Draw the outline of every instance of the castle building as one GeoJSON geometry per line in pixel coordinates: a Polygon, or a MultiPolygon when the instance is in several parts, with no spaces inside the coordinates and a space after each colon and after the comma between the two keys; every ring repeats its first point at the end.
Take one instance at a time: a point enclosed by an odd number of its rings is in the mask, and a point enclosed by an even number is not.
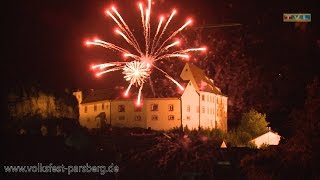
{"type": "Polygon", "coordinates": [[[116,99],[112,97],[113,92],[109,90],[93,90],[86,95],[81,91],[77,91],[73,93],[76,97],[79,103],[79,120],[81,125],[90,129],[103,127],[105,125],[110,125],[120,127],[133,127],[150,128],[156,130],[168,130],[175,127],[188,127],[189,129],[208,128],[210,129],[217,128],[227,132],[227,97],[223,95],[220,89],[215,86],[213,81],[205,75],[204,71],[190,63],[186,63],[180,75],[181,79],[187,82],[185,89],[179,97],[153,98],[144,98],[141,106],[136,106],[133,99],[116,99]]]}

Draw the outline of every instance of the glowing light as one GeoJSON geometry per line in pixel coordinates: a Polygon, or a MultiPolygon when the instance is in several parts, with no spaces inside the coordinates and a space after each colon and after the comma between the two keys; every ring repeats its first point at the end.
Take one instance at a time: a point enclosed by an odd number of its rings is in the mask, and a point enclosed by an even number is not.
{"type": "Polygon", "coordinates": [[[95,75],[98,77],[106,73],[114,71],[122,70],[125,80],[129,82],[129,85],[123,95],[127,97],[132,86],[140,87],[136,105],[141,105],[141,97],[143,86],[146,81],[150,76],[153,68],[161,72],[182,90],[184,89],[180,84],[163,70],[156,66],[157,61],[165,60],[171,58],[177,58],[188,59],[191,57],[186,53],[197,51],[206,51],[206,47],[184,49],[182,50],[174,50],[181,42],[176,40],[175,42],[168,43],[171,39],[175,38],[179,32],[183,30],[193,22],[189,19],[179,28],[167,36],[165,33],[177,11],[173,9],[167,21],[162,15],[160,18],[155,32],[151,32],[151,27],[152,1],[148,0],[146,8],[141,2],[138,3],[141,19],[144,38],[144,44],[139,44],[131,30],[115,7],[114,6],[104,12],[117,24],[117,29],[115,29],[115,33],[119,35],[133,48],[133,53],[131,51],[116,45],[96,38],[91,41],[86,41],[84,44],[88,46],[93,45],[116,51],[122,53],[124,57],[127,57],[126,62],[113,62],[90,66],[92,70],[96,69],[100,71],[95,75]],[[165,35],[168,39],[162,39],[165,35]],[[153,37],[150,36],[154,33],[153,37]],[[141,49],[142,46],[145,49],[141,49]]]}

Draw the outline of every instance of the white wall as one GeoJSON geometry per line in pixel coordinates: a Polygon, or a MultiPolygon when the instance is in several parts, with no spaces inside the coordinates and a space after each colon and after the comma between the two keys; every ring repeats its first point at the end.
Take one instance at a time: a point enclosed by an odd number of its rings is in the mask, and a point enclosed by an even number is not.
{"type": "Polygon", "coordinates": [[[183,93],[181,97],[182,103],[182,121],[183,127],[187,126],[190,129],[198,129],[199,125],[199,110],[198,112],[199,106],[199,94],[197,93],[193,84],[190,80],[189,82],[183,93]],[[189,105],[190,109],[190,112],[187,111],[189,105]]]}
{"type": "Polygon", "coordinates": [[[202,128],[215,128],[215,118],[216,112],[215,114],[216,108],[214,99],[215,95],[215,94],[207,92],[200,92],[200,113],[201,111],[200,118],[200,124],[202,128]]]}
{"type": "Polygon", "coordinates": [[[215,122],[217,122],[217,128],[221,129],[225,131],[227,131],[227,97],[220,95],[215,95],[215,114],[215,122]]]}
{"type": "Polygon", "coordinates": [[[152,99],[148,99],[144,100],[144,104],[146,111],[146,118],[147,128],[151,127],[149,128],[156,130],[168,130],[175,127],[180,127],[181,125],[181,116],[180,103],[180,99],[176,98],[150,98],[152,99]],[[151,108],[152,104],[158,104],[158,110],[156,111],[152,111],[151,108]],[[173,105],[173,111],[169,111],[169,106],[173,105]],[[152,116],[157,116],[157,120],[152,119],[152,116]],[[170,120],[168,116],[172,116],[175,118],[171,120],[170,120]]]}
{"type": "Polygon", "coordinates": [[[259,148],[264,144],[269,145],[278,145],[280,140],[281,136],[277,134],[272,132],[273,131],[270,131],[256,138],[251,141],[252,142],[259,148]]]}
{"type": "Polygon", "coordinates": [[[141,111],[136,111],[135,105],[133,100],[132,99],[129,99],[125,100],[117,100],[111,101],[111,122],[112,126],[123,127],[137,127],[146,128],[146,117],[145,107],[141,105],[141,111]],[[119,105],[124,106],[125,110],[124,112],[119,112],[119,105]],[[142,118],[138,118],[139,115],[142,118]]]}

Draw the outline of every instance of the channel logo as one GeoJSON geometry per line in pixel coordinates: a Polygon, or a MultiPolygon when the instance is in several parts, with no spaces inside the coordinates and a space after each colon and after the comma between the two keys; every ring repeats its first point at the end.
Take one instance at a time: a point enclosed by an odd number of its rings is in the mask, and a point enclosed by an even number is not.
{"type": "Polygon", "coordinates": [[[284,13],[283,16],[283,22],[311,22],[311,14],[309,13],[284,13]]]}

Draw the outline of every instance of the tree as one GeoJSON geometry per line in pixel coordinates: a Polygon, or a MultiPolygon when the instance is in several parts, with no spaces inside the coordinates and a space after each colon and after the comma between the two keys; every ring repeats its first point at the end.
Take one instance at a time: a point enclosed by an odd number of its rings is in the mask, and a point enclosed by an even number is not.
{"type": "Polygon", "coordinates": [[[268,131],[268,129],[267,127],[269,123],[266,120],[266,114],[264,114],[260,113],[253,109],[252,108],[249,112],[243,113],[241,120],[240,125],[238,128],[238,131],[243,132],[245,132],[249,134],[253,137],[256,137],[268,131]]]}
{"type": "Polygon", "coordinates": [[[307,86],[305,104],[303,108],[298,110],[293,110],[290,119],[292,126],[288,128],[293,128],[292,135],[276,147],[270,147],[265,150],[260,152],[254,156],[247,156],[241,160],[241,167],[243,171],[249,179],[316,179],[320,179],[320,171],[319,167],[320,157],[319,153],[320,151],[320,124],[319,120],[320,116],[320,82],[319,78],[314,78],[314,80],[307,86]]]}
{"type": "Polygon", "coordinates": [[[228,132],[227,138],[229,143],[233,146],[247,146],[252,147],[252,144],[250,144],[250,140],[252,140],[252,138],[256,137],[268,131],[268,123],[266,120],[266,114],[264,114],[260,113],[253,109],[252,108],[249,112],[243,113],[240,123],[240,125],[235,129],[228,132]]]}
{"type": "Polygon", "coordinates": [[[65,92],[60,94],[51,92],[40,87],[40,86],[33,85],[31,86],[20,86],[12,90],[8,95],[9,109],[10,121],[7,122],[8,128],[14,132],[23,129],[31,133],[40,133],[41,126],[45,127],[54,134],[56,134],[57,127],[62,125],[66,127],[69,120],[75,125],[77,120],[79,116],[78,107],[78,103],[75,97],[69,92],[65,92]]]}

